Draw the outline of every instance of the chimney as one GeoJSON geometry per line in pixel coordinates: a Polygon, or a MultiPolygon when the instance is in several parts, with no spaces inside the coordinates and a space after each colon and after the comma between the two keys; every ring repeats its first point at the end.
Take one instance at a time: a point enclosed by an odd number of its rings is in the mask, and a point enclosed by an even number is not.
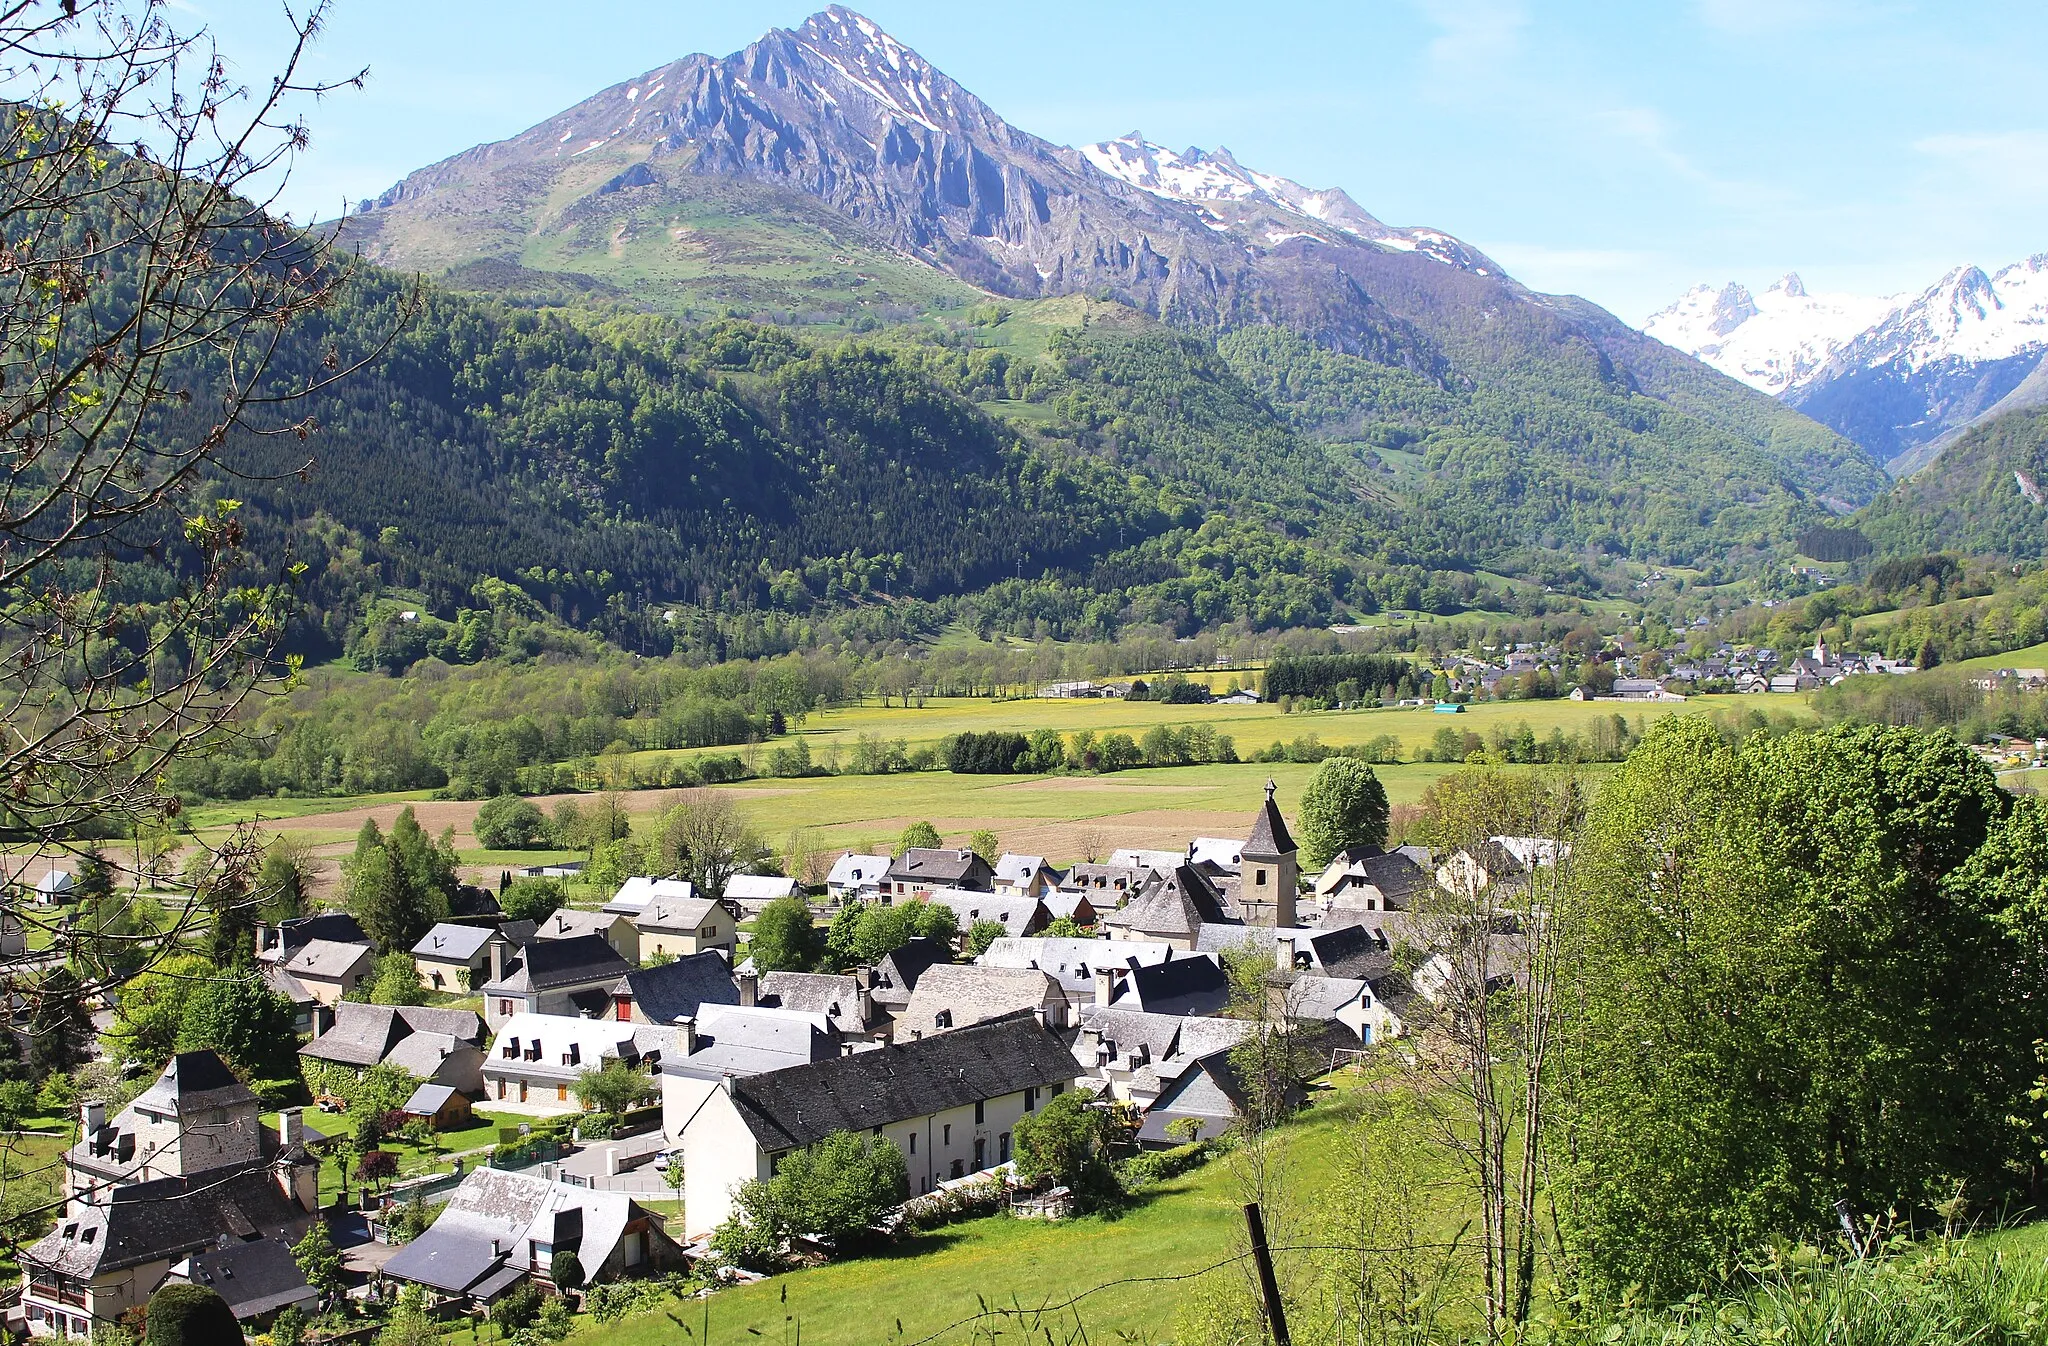
{"type": "Polygon", "coordinates": [[[106,1125],[106,1104],[102,1101],[88,1101],[82,1107],[83,1129],[88,1138],[106,1125]]]}
{"type": "Polygon", "coordinates": [[[1291,936],[1282,935],[1275,938],[1275,964],[1277,969],[1283,971],[1293,971],[1295,964],[1295,939],[1291,936]]]}
{"type": "Polygon", "coordinates": [[[756,974],[749,972],[739,974],[737,981],[740,1007],[752,1007],[756,1005],[758,992],[758,978],[756,974]]]}
{"type": "Polygon", "coordinates": [[[697,1034],[693,1017],[683,1016],[677,1020],[677,1043],[680,1055],[686,1058],[697,1051],[697,1034]]]}
{"type": "Polygon", "coordinates": [[[500,933],[488,941],[491,982],[495,984],[503,980],[504,971],[506,939],[500,933]]]}
{"type": "Polygon", "coordinates": [[[1111,1005],[1115,992],[1115,969],[1106,967],[1097,967],[1093,974],[1095,1006],[1106,1008],[1111,1005]]]}
{"type": "Polygon", "coordinates": [[[281,1146],[303,1145],[305,1138],[303,1109],[299,1107],[290,1107],[279,1110],[279,1138],[281,1146]]]}
{"type": "Polygon", "coordinates": [[[860,985],[857,989],[857,1008],[860,1027],[864,1031],[875,1019],[874,1003],[872,991],[868,985],[860,985]]]}

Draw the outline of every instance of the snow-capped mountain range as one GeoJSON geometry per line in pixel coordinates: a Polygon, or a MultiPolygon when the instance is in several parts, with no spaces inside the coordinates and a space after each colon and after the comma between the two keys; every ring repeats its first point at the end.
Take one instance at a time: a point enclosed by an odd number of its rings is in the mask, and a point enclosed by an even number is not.
{"type": "MultiPolygon", "coordinates": [[[[1500,274],[1500,268],[1477,249],[1437,229],[1389,227],[1360,207],[1341,189],[1320,190],[1244,167],[1223,146],[1210,153],[1194,146],[1178,154],[1133,132],[1122,137],[1081,147],[1081,154],[1100,171],[1161,198],[1196,206],[1215,230],[1225,230],[1277,212],[1320,223],[1362,241],[1398,251],[1412,252],[1483,275],[1500,274]]],[[[1290,231],[1283,222],[1265,220],[1264,241],[1273,246],[1296,237],[1315,239],[1316,232],[1290,231]]]]}
{"type": "Polygon", "coordinates": [[[1779,397],[1861,443],[1899,473],[1924,465],[1961,429],[2012,408],[2006,402],[2048,354],[2048,253],[1988,273],[1975,265],[1955,268],[1926,290],[1882,297],[1810,293],[1794,273],[1756,297],[1740,284],[1697,287],[1644,324],[1649,334],[1755,387],[1779,397]]]}

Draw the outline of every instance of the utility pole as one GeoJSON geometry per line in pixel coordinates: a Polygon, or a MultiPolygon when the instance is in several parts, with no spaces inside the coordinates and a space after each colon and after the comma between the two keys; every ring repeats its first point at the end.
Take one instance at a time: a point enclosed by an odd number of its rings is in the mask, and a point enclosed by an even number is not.
{"type": "Polygon", "coordinates": [[[1275,1346],[1292,1346],[1264,1227],[1261,1209],[1256,1201],[1244,1205],[1243,1210],[1247,1223],[1252,1254],[1257,1272],[1266,1320],[1275,1346]]]}

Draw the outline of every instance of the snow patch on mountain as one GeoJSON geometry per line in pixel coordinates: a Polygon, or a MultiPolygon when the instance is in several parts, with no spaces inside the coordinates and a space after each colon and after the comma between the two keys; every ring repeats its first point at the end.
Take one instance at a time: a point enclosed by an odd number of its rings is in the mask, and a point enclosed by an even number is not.
{"type": "Polygon", "coordinates": [[[1698,286],[1644,323],[1644,332],[1762,391],[1779,396],[1807,382],[1828,365],[1836,353],[1897,310],[1901,298],[1810,293],[1796,272],[1783,277],[1758,297],[1736,282],[1722,287],[1698,286]]]}
{"type": "Polygon", "coordinates": [[[2048,253],[1987,273],[1977,266],[1956,267],[1925,291],[1881,297],[1809,293],[1794,273],[1755,298],[1741,284],[1697,287],[1645,322],[1643,331],[1763,391],[1779,396],[1859,370],[1896,366],[1913,373],[1941,364],[1982,364],[2048,348],[2048,253]]]}
{"type": "MultiPolygon", "coordinates": [[[[1217,227],[1226,227],[1266,211],[1313,220],[1353,239],[1394,250],[1419,252],[1445,264],[1483,274],[1498,274],[1498,267],[1481,253],[1453,237],[1435,229],[1404,229],[1386,225],[1360,207],[1342,189],[1313,189],[1288,179],[1244,167],[1222,146],[1212,152],[1193,147],[1178,153],[1145,139],[1140,132],[1081,147],[1080,154],[1099,171],[1165,200],[1196,206],[1217,227]]],[[[1271,243],[1297,236],[1294,232],[1268,227],[1264,232],[1271,243]]]]}

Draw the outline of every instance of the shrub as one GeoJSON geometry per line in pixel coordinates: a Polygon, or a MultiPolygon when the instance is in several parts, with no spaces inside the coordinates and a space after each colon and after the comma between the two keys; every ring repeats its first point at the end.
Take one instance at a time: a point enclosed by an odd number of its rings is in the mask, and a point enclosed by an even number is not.
{"type": "Polygon", "coordinates": [[[489,1319],[505,1337],[532,1325],[541,1311],[544,1294],[540,1287],[525,1281],[510,1291],[489,1310],[489,1319]]]}
{"type": "Polygon", "coordinates": [[[1126,1189],[1134,1189],[1170,1179],[1202,1165],[1216,1152],[1217,1147],[1206,1141],[1198,1141],[1167,1150],[1142,1152],[1118,1165],[1118,1173],[1126,1189]]]}
{"type": "Polygon", "coordinates": [[[241,1338],[241,1330],[225,1301],[218,1293],[206,1287],[181,1283],[170,1283],[157,1290],[148,1300],[145,1346],[213,1346],[217,1343],[236,1341],[241,1338]]]}
{"type": "Polygon", "coordinates": [[[573,1289],[580,1287],[585,1276],[577,1255],[572,1251],[563,1250],[554,1254],[550,1262],[549,1278],[558,1288],[573,1289]]]}
{"type": "Polygon", "coordinates": [[[478,844],[486,849],[499,850],[535,849],[550,844],[550,831],[547,818],[534,804],[518,796],[507,794],[488,800],[478,809],[473,830],[478,844]]]}

